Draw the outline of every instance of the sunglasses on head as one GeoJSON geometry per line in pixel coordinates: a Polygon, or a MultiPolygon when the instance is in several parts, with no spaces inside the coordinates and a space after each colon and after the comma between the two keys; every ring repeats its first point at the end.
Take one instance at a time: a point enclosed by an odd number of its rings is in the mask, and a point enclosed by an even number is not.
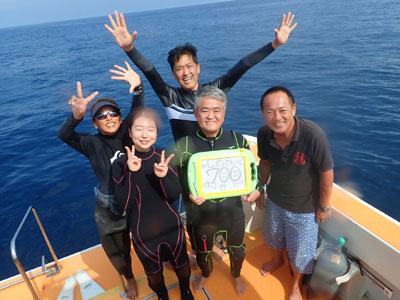
{"type": "Polygon", "coordinates": [[[107,118],[107,115],[110,115],[112,117],[116,117],[120,115],[120,111],[107,111],[96,115],[94,118],[97,120],[103,120],[107,118]]]}

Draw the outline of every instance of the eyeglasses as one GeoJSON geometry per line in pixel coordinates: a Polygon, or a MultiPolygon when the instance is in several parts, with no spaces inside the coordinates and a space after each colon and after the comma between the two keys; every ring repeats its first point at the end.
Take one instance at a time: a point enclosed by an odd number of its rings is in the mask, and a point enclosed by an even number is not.
{"type": "Polygon", "coordinates": [[[103,120],[107,118],[107,115],[110,115],[110,117],[116,117],[120,115],[120,112],[118,111],[107,111],[96,115],[94,118],[97,120],[103,120]]]}

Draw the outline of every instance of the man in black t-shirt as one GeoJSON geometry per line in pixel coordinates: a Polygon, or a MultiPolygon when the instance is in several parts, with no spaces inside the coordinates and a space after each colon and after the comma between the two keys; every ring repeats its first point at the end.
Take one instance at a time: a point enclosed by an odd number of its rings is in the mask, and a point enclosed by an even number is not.
{"type": "MultiPolygon", "coordinates": [[[[300,284],[303,275],[311,273],[317,241],[318,223],[328,221],[331,215],[330,200],[333,183],[333,160],[327,138],[322,129],[313,122],[296,117],[296,106],[293,95],[286,88],[277,86],[269,89],[263,94],[260,104],[262,113],[267,125],[259,129],[258,136],[258,153],[260,160],[259,168],[263,182],[266,183],[271,175],[267,189],[268,199],[264,224],[263,233],[266,244],[272,249],[273,259],[261,265],[260,272],[265,277],[283,264],[282,252],[287,247],[290,264],[294,275],[289,300],[302,299],[300,284]]],[[[260,198],[256,201],[260,208],[264,208],[266,204],[264,198],[260,198]]]]}

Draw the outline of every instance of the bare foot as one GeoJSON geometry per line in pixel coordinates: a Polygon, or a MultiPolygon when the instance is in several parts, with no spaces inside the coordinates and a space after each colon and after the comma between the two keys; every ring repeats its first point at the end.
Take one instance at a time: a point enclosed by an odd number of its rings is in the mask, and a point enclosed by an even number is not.
{"type": "Polygon", "coordinates": [[[222,262],[223,260],[223,258],[225,254],[225,252],[220,249],[215,243],[213,246],[212,253],[212,255],[215,261],[216,260],[218,262],[222,262]]]}
{"type": "Polygon", "coordinates": [[[238,296],[241,296],[247,291],[248,287],[245,281],[239,276],[240,277],[234,278],[234,283],[236,291],[238,296]]]}
{"type": "Polygon", "coordinates": [[[129,299],[134,300],[138,299],[138,294],[136,282],[135,278],[131,278],[133,279],[127,279],[127,284],[126,291],[128,300],[129,299]]]}
{"type": "Polygon", "coordinates": [[[294,286],[291,291],[290,296],[289,294],[288,300],[303,300],[302,293],[301,295],[301,290],[299,286],[294,286]]]}
{"type": "Polygon", "coordinates": [[[197,263],[196,257],[196,253],[192,250],[192,251],[189,255],[189,260],[191,269],[196,270],[198,266],[197,263]]]}
{"type": "Polygon", "coordinates": [[[208,278],[204,277],[201,274],[200,276],[194,279],[193,282],[193,290],[196,294],[197,293],[203,288],[205,284],[208,280],[208,278]]]}
{"type": "Polygon", "coordinates": [[[280,267],[284,263],[282,258],[273,258],[273,259],[261,265],[260,270],[260,272],[262,276],[266,276],[268,275],[280,267]]]}

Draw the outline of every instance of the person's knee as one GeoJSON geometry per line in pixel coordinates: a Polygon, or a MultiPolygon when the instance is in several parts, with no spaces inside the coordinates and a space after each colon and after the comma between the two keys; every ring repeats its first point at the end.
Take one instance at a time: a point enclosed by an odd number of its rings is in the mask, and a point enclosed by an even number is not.
{"type": "Polygon", "coordinates": [[[147,274],[147,279],[150,286],[156,286],[163,283],[164,281],[163,277],[163,273],[161,272],[157,272],[159,273],[151,274],[147,274]]]}
{"type": "Polygon", "coordinates": [[[238,246],[240,247],[234,246],[229,246],[228,248],[229,250],[229,254],[230,252],[233,258],[233,259],[238,260],[244,260],[245,256],[245,250],[244,246],[238,246]]]}
{"type": "Polygon", "coordinates": [[[196,255],[196,259],[198,264],[202,271],[202,276],[205,277],[209,277],[210,273],[211,274],[213,267],[213,265],[211,251],[204,253],[197,253],[196,255]]]}

